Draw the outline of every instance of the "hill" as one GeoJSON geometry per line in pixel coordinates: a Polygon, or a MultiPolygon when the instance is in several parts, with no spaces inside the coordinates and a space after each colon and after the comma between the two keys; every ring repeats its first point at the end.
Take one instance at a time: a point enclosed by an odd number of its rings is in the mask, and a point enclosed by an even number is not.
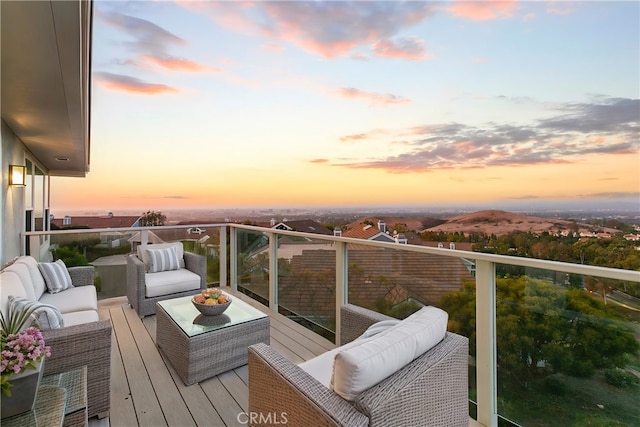
{"type": "Polygon", "coordinates": [[[560,232],[564,230],[576,230],[580,232],[589,232],[593,231],[615,233],[621,232],[616,229],[601,227],[594,231],[594,225],[555,218],[548,218],[524,215],[498,210],[484,210],[449,218],[442,224],[423,229],[422,231],[449,232],[462,232],[466,233],[477,232],[483,232],[489,234],[503,235],[516,231],[521,231],[537,233],[547,232],[552,233],[560,232]]]}

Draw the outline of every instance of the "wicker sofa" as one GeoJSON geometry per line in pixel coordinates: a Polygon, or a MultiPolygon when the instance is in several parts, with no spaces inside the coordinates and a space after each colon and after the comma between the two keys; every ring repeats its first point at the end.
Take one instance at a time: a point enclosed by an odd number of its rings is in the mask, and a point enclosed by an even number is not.
{"type": "Polygon", "coordinates": [[[163,300],[196,294],[207,287],[206,274],[206,257],[184,251],[181,242],[167,244],[155,244],[146,246],[138,246],[136,254],[132,254],[127,257],[127,294],[128,302],[141,318],[146,316],[155,314],[156,302],[163,300]],[[147,250],[162,250],[170,247],[176,247],[180,268],[173,270],[150,272],[150,268],[147,250]]]}
{"type": "MultiPolygon", "coordinates": [[[[442,341],[385,379],[361,393],[353,401],[346,400],[302,368],[292,363],[267,344],[259,344],[249,347],[249,424],[256,426],[273,424],[274,420],[292,425],[319,426],[468,426],[468,338],[446,332],[442,341]]],[[[341,308],[341,343],[346,344],[359,337],[373,324],[391,318],[357,306],[346,305],[341,308]]]]}
{"type": "Polygon", "coordinates": [[[44,375],[60,373],[87,365],[87,385],[88,417],[97,416],[101,418],[108,415],[110,407],[110,388],[112,329],[111,320],[100,320],[97,305],[97,294],[93,285],[94,273],[92,266],[67,268],[73,287],[54,294],[48,292],[44,279],[40,272],[37,261],[31,256],[21,256],[0,271],[0,308],[6,317],[8,313],[10,295],[34,300],[57,307],[62,315],[64,327],[42,331],[46,345],[51,346],[51,356],[46,357],[44,375]]]}

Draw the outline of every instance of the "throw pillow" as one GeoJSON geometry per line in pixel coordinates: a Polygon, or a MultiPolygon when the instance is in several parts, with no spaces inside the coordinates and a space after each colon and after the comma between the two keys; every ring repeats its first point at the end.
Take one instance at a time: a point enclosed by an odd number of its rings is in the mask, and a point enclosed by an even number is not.
{"type": "Polygon", "coordinates": [[[175,246],[171,246],[163,249],[147,249],[150,262],[149,271],[150,273],[173,270],[179,269],[179,262],[177,252],[175,246]]]}
{"type": "Polygon", "coordinates": [[[11,295],[9,298],[10,311],[22,311],[28,309],[35,308],[31,316],[37,324],[40,330],[45,330],[56,329],[64,327],[64,322],[60,311],[55,306],[34,301],[24,297],[11,295]]]}
{"type": "Polygon", "coordinates": [[[73,287],[72,280],[64,263],[62,260],[58,260],[52,263],[39,263],[38,267],[45,281],[47,288],[50,293],[54,294],[73,287]]]}

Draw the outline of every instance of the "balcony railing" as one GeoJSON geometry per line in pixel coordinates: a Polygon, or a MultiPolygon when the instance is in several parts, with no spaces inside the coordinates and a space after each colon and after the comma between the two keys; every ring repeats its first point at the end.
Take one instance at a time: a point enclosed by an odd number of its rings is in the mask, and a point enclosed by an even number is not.
{"type": "Polygon", "coordinates": [[[227,223],[139,228],[75,230],[25,233],[24,252],[44,261],[52,258],[52,249],[60,256],[69,247],[71,256],[77,252],[89,259],[96,268],[100,298],[126,295],[126,256],[138,246],[160,241],[183,241],[186,250],[207,255],[208,279],[210,286],[230,286],[332,340],[340,336],[340,305],[352,303],[403,317],[425,304],[442,306],[450,313],[450,329],[470,338],[470,413],[482,425],[515,424],[552,424],[582,425],[594,420],[603,425],[636,425],[640,423],[637,407],[640,386],[633,385],[640,373],[640,357],[638,350],[640,339],[640,302],[624,292],[610,292],[614,288],[622,290],[640,286],[640,272],[439,248],[361,240],[227,223]]]}

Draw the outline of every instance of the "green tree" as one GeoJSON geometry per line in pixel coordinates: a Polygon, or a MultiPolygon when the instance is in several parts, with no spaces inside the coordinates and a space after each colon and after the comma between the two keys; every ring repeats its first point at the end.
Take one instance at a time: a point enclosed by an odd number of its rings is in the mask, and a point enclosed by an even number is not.
{"type": "Polygon", "coordinates": [[[142,226],[161,226],[165,225],[167,217],[159,211],[158,212],[154,211],[147,211],[142,214],[141,218],[141,222],[142,226]]]}
{"type": "MultiPolygon", "coordinates": [[[[566,289],[546,281],[522,276],[516,278],[497,278],[497,293],[496,332],[500,372],[525,385],[529,380],[560,372],[576,376],[589,376],[599,369],[625,366],[628,355],[638,354],[640,347],[632,332],[608,310],[603,303],[590,297],[584,290],[572,288],[566,289]]],[[[462,288],[443,297],[441,307],[450,314],[449,330],[470,337],[471,353],[475,355],[475,284],[466,282],[462,288]]]]}

